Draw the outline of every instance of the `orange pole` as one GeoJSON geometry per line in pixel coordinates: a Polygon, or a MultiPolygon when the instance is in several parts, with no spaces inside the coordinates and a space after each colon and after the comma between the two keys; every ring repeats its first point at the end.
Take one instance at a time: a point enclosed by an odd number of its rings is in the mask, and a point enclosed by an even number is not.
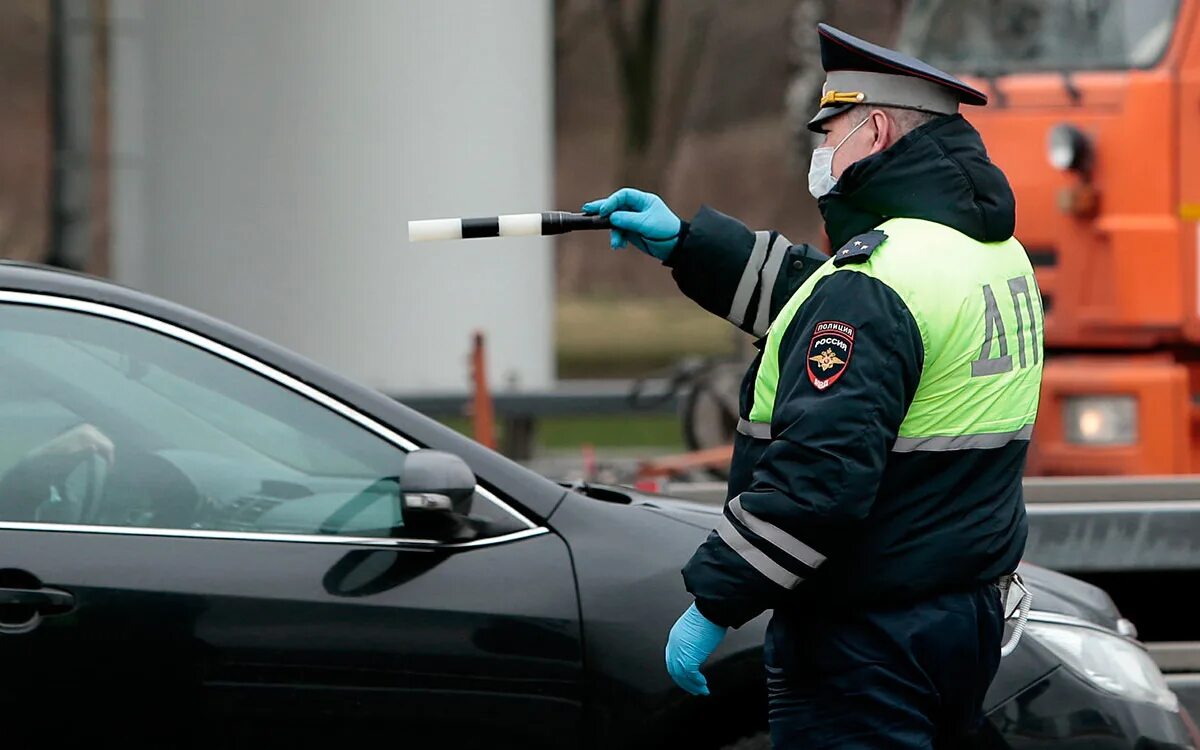
{"type": "Polygon", "coordinates": [[[474,389],[473,410],[474,439],[490,449],[496,449],[494,408],[486,377],[486,358],[485,335],[478,330],[473,337],[472,364],[472,373],[474,389]]]}

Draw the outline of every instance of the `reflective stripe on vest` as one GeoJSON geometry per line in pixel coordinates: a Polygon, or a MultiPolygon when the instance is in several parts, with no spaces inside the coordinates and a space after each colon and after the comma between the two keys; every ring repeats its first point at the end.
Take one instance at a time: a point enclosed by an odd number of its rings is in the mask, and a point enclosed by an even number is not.
{"type": "Polygon", "coordinates": [[[1037,412],[1043,361],[1043,312],[1039,290],[1026,251],[1014,237],[998,243],[982,243],[944,225],[916,219],[892,219],[878,226],[888,237],[864,263],[838,267],[828,261],[806,281],[779,313],[769,329],[755,383],[750,423],[770,426],[779,376],[780,342],[799,309],[822,279],[834,273],[860,273],[877,279],[895,291],[914,318],[921,335],[925,357],[918,387],[899,432],[894,451],[941,451],[1000,447],[1014,440],[1028,440],[1037,412]]]}
{"type": "Polygon", "coordinates": [[[771,439],[770,424],[753,422],[739,417],[736,428],[737,432],[750,437],[758,439],[771,439]]]}

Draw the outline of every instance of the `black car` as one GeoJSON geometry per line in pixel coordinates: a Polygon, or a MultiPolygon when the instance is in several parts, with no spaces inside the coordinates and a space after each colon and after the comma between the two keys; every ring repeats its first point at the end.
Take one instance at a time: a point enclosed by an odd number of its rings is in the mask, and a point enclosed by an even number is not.
{"type": "MultiPolygon", "coordinates": [[[[720,509],[611,487],[562,487],[378,393],[355,385],[273,345],[198,313],[99,280],[17,264],[0,264],[0,711],[8,740],[26,732],[40,739],[25,746],[54,746],[75,733],[93,740],[146,738],[157,747],[238,745],[251,736],[259,747],[375,738],[400,747],[663,748],[766,747],[762,649],[765,616],[730,634],[706,669],[713,695],[691,698],[671,684],[662,663],[667,631],[688,602],[678,569],[715,523],[720,509]]],[[[1004,661],[989,697],[990,739],[998,747],[1179,748],[1193,746],[1186,718],[1159,673],[1103,591],[1048,571],[1027,569],[1036,607],[1019,649],[1004,661]]]]}

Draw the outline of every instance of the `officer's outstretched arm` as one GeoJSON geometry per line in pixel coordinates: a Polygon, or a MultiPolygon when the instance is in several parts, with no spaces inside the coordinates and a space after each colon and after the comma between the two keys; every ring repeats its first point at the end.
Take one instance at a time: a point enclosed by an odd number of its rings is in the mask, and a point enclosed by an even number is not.
{"type": "Polygon", "coordinates": [[[703,207],[691,221],[684,223],[679,243],[665,261],[681,291],[705,309],[728,320],[747,332],[761,337],[783,306],[800,286],[827,258],[823,253],[810,245],[793,245],[779,233],[771,231],[753,232],[739,221],[707,207],[703,207]]]}
{"type": "Polygon", "coordinates": [[[755,467],[750,488],[728,502],[721,525],[697,551],[684,569],[685,582],[702,614],[719,625],[738,626],[781,601],[788,591],[822,574],[822,567],[852,543],[871,507],[900,426],[916,391],[924,359],[920,330],[906,306],[890,287],[870,276],[846,268],[821,279],[782,336],[779,348],[779,378],[771,420],[772,438],[755,467]]]}

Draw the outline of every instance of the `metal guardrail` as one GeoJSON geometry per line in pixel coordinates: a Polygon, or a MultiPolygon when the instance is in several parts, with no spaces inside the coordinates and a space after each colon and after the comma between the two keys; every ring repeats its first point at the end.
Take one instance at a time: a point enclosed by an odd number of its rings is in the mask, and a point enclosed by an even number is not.
{"type": "Polygon", "coordinates": [[[1143,502],[1183,501],[1192,500],[1200,502],[1200,476],[1156,476],[1147,475],[1134,477],[1028,477],[1023,481],[1026,503],[1051,502],[1116,502],[1120,501],[1143,502]]]}
{"type": "MultiPolygon", "coordinates": [[[[594,380],[561,380],[551,389],[543,391],[493,391],[492,398],[497,416],[531,418],[572,414],[626,414],[631,412],[672,413],[677,409],[677,397],[670,379],[660,378],[641,381],[612,379],[594,380]],[[636,388],[640,382],[640,394],[636,388]]],[[[464,390],[458,393],[426,394],[392,394],[393,398],[410,407],[429,416],[438,417],[464,415],[472,397],[464,390]]]]}
{"type": "Polygon", "coordinates": [[[1028,502],[1029,532],[1026,557],[1029,561],[1065,572],[1176,570],[1200,569],[1200,500],[1103,500],[1091,502],[1074,500],[1062,502],[1028,502]]]}
{"type": "MultiPolygon", "coordinates": [[[[1132,502],[1143,504],[1148,502],[1165,503],[1193,501],[1200,504],[1200,476],[1147,476],[1133,477],[1028,477],[1022,480],[1026,504],[1057,503],[1109,503],[1132,502]]],[[[663,494],[705,502],[723,502],[727,485],[722,482],[675,482],[667,484],[663,494]]]]}
{"type": "Polygon", "coordinates": [[[1190,673],[1194,679],[1200,679],[1200,642],[1192,642],[1160,642],[1147,644],[1147,649],[1155,661],[1164,672],[1173,673],[1190,673]]]}

